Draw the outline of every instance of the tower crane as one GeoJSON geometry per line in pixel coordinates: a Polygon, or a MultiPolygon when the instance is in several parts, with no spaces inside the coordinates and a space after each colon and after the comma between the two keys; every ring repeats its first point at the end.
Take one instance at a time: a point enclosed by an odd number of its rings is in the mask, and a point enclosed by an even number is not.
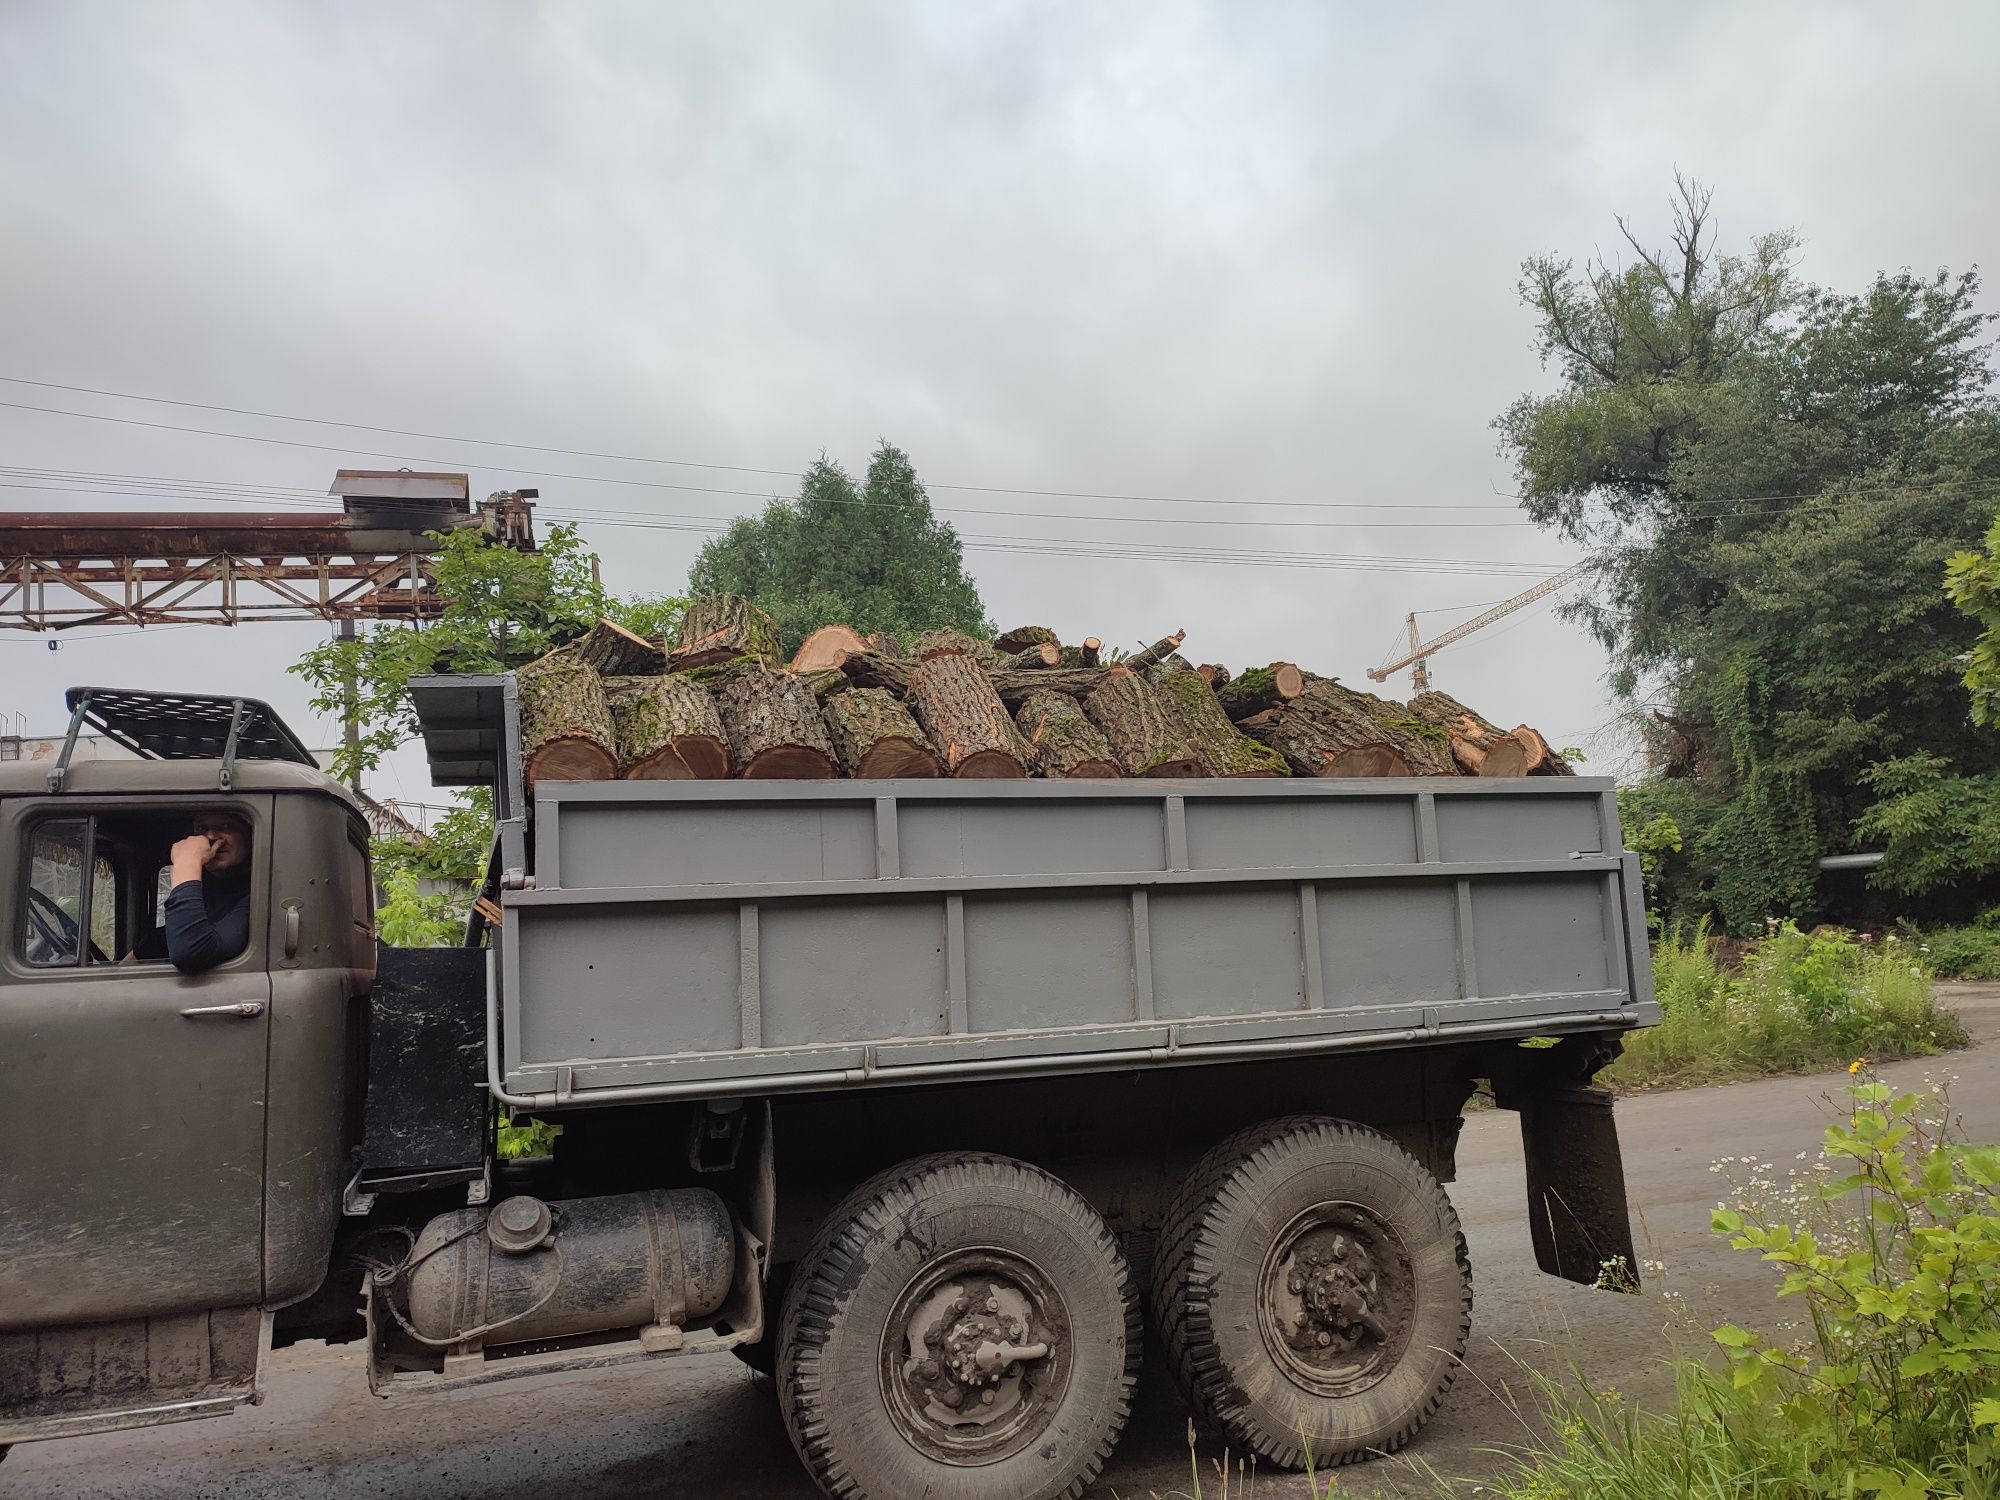
{"type": "Polygon", "coordinates": [[[1475,617],[1445,631],[1429,641],[1420,641],[1415,612],[1406,616],[1408,640],[1406,653],[1396,660],[1366,672],[1369,679],[1379,684],[1406,667],[1413,667],[1413,686],[1419,693],[1431,687],[1427,661],[1430,656],[1509,614],[1552,594],[1597,565],[1597,558],[1587,558],[1539,582],[1521,593],[1494,605],[1475,617]]]}

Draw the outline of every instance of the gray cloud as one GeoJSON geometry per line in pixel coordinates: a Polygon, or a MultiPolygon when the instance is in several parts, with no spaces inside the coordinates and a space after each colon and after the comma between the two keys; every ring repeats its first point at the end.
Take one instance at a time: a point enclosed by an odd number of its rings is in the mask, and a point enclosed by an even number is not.
{"type": "MultiPolygon", "coordinates": [[[[858,468],[879,436],[903,445],[931,481],[1256,499],[1483,505],[1465,520],[1516,520],[1488,420],[1541,380],[1512,283],[1524,254],[1609,246],[1615,211],[1657,230],[1675,166],[1715,181],[1725,235],[1798,226],[1812,277],[1849,286],[1881,266],[1973,263],[2000,230],[2000,206],[1967,169],[2000,153],[1988,75],[2000,33],[1992,6],[1691,5],[1672,20],[1636,7],[1225,5],[114,5],[15,0],[0,8],[0,373],[434,431],[795,470],[823,449],[858,468]]],[[[1523,586],[1518,578],[1245,568],[972,552],[994,616],[1130,641],[1185,624],[1194,654],[1238,666],[1286,655],[1358,681],[1412,610],[1485,602],[1523,586]]],[[[1351,519],[1339,511],[1244,512],[938,492],[939,504],[1131,516],[1123,522],[954,515],[964,532],[1557,563],[1571,554],[1528,527],[1277,529],[1244,518],[1351,519]],[[1167,515],[1225,517],[1216,527],[1153,524],[1167,515]]],[[[0,708],[52,727],[64,683],[88,679],[263,689],[296,714],[303,696],[279,671],[318,630],[308,626],[71,640],[61,653],[0,633],[0,708]]],[[[323,487],[341,456],[0,409],[3,462],[323,487]]],[[[1597,649],[1542,607],[1439,657],[1439,681],[1504,717],[1577,739],[1609,715],[1597,649]]],[[[760,481],[353,433],[363,448],[471,470],[482,494],[533,467],[764,490],[760,481]]],[[[658,590],[680,582],[699,535],[586,525],[616,588],[658,590]]],[[[755,499],[544,479],[545,505],[723,518],[755,499]]],[[[0,397],[337,443],[342,435],[69,397],[48,400],[13,387],[0,397]]],[[[99,506],[114,500],[0,490],[0,504],[99,506]]],[[[1376,519],[1436,522],[1461,513],[1412,510],[1376,519]]]]}

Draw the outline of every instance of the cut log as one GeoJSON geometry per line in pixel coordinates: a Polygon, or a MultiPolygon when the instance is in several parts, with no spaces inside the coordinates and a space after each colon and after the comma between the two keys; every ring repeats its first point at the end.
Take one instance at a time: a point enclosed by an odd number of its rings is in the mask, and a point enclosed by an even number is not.
{"type": "Polygon", "coordinates": [[[872,651],[852,654],[842,661],[839,669],[855,686],[884,688],[899,696],[906,695],[911,677],[917,664],[909,659],[872,651]]]}
{"type": "Polygon", "coordinates": [[[995,638],[993,646],[996,651],[1008,655],[1016,654],[1030,647],[1045,644],[1060,646],[1060,639],[1053,630],[1042,626],[1022,626],[1006,632],[995,638]]]}
{"type": "Polygon", "coordinates": [[[1243,734],[1230,722],[1208,681],[1199,670],[1176,668],[1162,672],[1156,684],[1186,737],[1194,747],[1207,774],[1216,777],[1265,777],[1290,775],[1290,766],[1281,752],[1243,734]]]}
{"type": "Polygon", "coordinates": [[[1432,690],[1417,694],[1407,706],[1410,717],[1446,731],[1454,763],[1466,774],[1495,778],[1512,778],[1528,774],[1529,749],[1520,736],[1505,731],[1445,693],[1432,690]]]}
{"type": "Polygon", "coordinates": [[[1129,657],[1121,664],[1135,673],[1143,673],[1163,662],[1169,656],[1178,650],[1186,635],[1185,630],[1180,630],[1129,657]]]}
{"type": "Polygon", "coordinates": [[[807,636],[790,663],[790,670],[803,673],[838,667],[848,654],[869,650],[868,641],[848,626],[835,624],[822,627],[807,636]]]}
{"type": "Polygon", "coordinates": [[[615,730],[601,680],[570,645],[516,669],[522,727],[524,777],[530,785],[540,780],[607,780],[616,776],[615,730]]]}
{"type": "Polygon", "coordinates": [[[962,632],[952,629],[926,631],[918,636],[911,653],[918,661],[928,661],[946,655],[964,655],[983,665],[989,664],[995,655],[991,647],[962,632]]]}
{"type": "Polygon", "coordinates": [[[1407,719],[1400,705],[1352,691],[1331,680],[1316,680],[1297,699],[1258,723],[1239,722],[1238,727],[1282,753],[1297,774],[1318,777],[1399,777],[1428,774],[1453,774],[1447,750],[1433,739],[1437,732],[1407,719]]]}
{"type": "Polygon", "coordinates": [[[850,776],[862,779],[909,777],[937,778],[941,773],[939,762],[910,711],[887,690],[863,688],[841,693],[825,701],[823,712],[841,768],[850,776]]]}
{"type": "Polygon", "coordinates": [[[714,698],[738,768],[737,774],[746,779],[825,779],[838,775],[834,749],[813,690],[803,677],[751,664],[728,674],[718,685],[714,698]]]}
{"type": "Polygon", "coordinates": [[[603,684],[614,727],[619,774],[626,779],[719,779],[729,777],[732,757],[713,696],[701,685],[681,674],[659,676],[629,675],[606,677],[603,684]]]}
{"type": "Polygon", "coordinates": [[[1103,684],[1082,701],[1085,715],[1102,731],[1121,769],[1130,776],[1197,777],[1209,774],[1196,747],[1189,740],[1161,689],[1139,672],[1120,666],[1107,670],[1103,684]]]}
{"type": "Polygon", "coordinates": [[[1023,736],[1033,748],[1037,773],[1047,778],[1117,778],[1123,774],[1102,731],[1093,724],[1073,697],[1046,690],[1027,694],[1016,714],[1016,722],[1023,736]]]}
{"type": "Polygon", "coordinates": [[[1218,663],[1204,663],[1194,669],[1199,672],[1212,689],[1219,689],[1230,681],[1231,675],[1227,668],[1218,663]]]}
{"type": "Polygon", "coordinates": [[[1041,690],[1054,690],[1082,700],[1105,683],[1112,672],[1123,668],[1075,668],[1037,669],[1030,671],[996,670],[990,674],[994,688],[1010,707],[1016,707],[1028,694],[1041,690]]]}
{"type": "Polygon", "coordinates": [[[994,663],[994,670],[1037,670],[1057,667],[1063,658],[1061,648],[1054,642],[1043,642],[1023,648],[1017,652],[1003,657],[994,663]]]}
{"type": "Polygon", "coordinates": [[[1217,687],[1217,696],[1227,716],[1233,721],[1239,721],[1294,700],[1304,692],[1307,685],[1305,676],[1296,665],[1286,662],[1274,662],[1266,667],[1247,670],[1240,676],[1217,687]]]}
{"type": "Polygon", "coordinates": [[[782,659],[782,645],[778,629],[768,614],[735,594],[697,597],[684,615],[676,645],[667,655],[670,669],[710,666],[746,656],[772,664],[782,659]]]}
{"type": "Polygon", "coordinates": [[[895,636],[883,633],[871,633],[866,639],[866,646],[869,651],[892,658],[900,658],[905,654],[901,643],[895,636]]]}
{"type": "Polygon", "coordinates": [[[1557,775],[1572,776],[1576,773],[1563,756],[1550,747],[1540,732],[1525,724],[1517,726],[1513,732],[1514,737],[1522,743],[1526,754],[1525,775],[1557,775]]]}
{"type": "Polygon", "coordinates": [[[977,779],[1012,779],[1026,776],[1025,745],[987,675],[973,657],[956,651],[919,662],[910,674],[907,701],[950,776],[977,779]]]}
{"type": "Polygon", "coordinates": [[[580,660],[603,676],[648,675],[663,673],[667,666],[663,643],[637,635],[608,619],[600,618],[594,627],[575,643],[580,660]]]}
{"type": "Polygon", "coordinates": [[[1099,665],[1099,659],[1102,648],[1102,642],[1099,638],[1093,636],[1085,638],[1079,648],[1079,665],[1085,667],[1095,667],[1099,665]]]}

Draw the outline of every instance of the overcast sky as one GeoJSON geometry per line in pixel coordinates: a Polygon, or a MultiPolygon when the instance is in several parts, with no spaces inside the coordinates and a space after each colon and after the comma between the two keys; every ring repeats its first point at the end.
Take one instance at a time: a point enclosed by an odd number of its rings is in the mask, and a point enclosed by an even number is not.
{"type": "MultiPolygon", "coordinates": [[[[1489,421],[1521,391],[1546,387],[1514,285],[1525,255],[1613,248],[1616,213],[1658,238],[1675,168],[1713,181],[1724,242],[1793,226],[1811,279],[1850,288],[1881,267],[1974,264],[2000,233],[2000,113],[1993,106],[2000,5],[1708,5],[970,4],[133,4],[0,0],[0,375],[448,435],[425,441],[0,384],[0,400],[329,445],[329,452],[0,407],[0,465],[324,490],[337,466],[467,468],[476,492],[539,484],[545,521],[566,510],[718,523],[787,488],[783,478],[512,451],[478,438],[796,472],[822,450],[858,471],[879,438],[904,447],[961,533],[992,618],[1133,643],[1185,625],[1190,655],[1238,667],[1284,657],[1362,684],[1414,608],[1437,630],[1575,554],[1521,523],[1489,421]],[[1310,567],[986,550],[1005,536],[1276,551],[1310,567]],[[1297,504],[1292,508],[1030,497],[944,484],[1297,504]]],[[[0,712],[37,733],[60,725],[60,689],[78,681],[256,692],[303,719],[303,691],[282,670],[323,626],[73,634],[61,649],[0,629],[0,712]]],[[[1437,683],[1505,722],[1535,721],[1558,743],[1585,741],[1610,715],[1602,652],[1544,603],[1437,657],[1437,683]]],[[[701,532],[585,522],[618,591],[679,586],[701,532]]],[[[151,503],[78,491],[116,485],[12,480],[0,507],[100,509],[151,503]]],[[[421,761],[403,756],[380,780],[385,795],[422,795],[421,761]]]]}

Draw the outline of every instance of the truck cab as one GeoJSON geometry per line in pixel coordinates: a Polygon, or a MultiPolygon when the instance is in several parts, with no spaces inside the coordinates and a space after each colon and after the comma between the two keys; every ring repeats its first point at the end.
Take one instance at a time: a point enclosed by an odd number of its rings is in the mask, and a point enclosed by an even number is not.
{"type": "Polygon", "coordinates": [[[0,1117],[10,1143],[0,1180],[0,1442],[215,1414],[254,1397],[275,1311],[308,1297],[323,1283],[359,1138],[367,1008],[375,967],[367,825],[360,806],[259,702],[77,689],[69,745],[88,724],[134,758],[0,764],[0,991],[0,1049],[14,1075],[0,1117]],[[184,974],[169,960],[163,930],[171,847],[202,813],[231,812],[250,827],[247,946],[205,972],[184,974]]]}

